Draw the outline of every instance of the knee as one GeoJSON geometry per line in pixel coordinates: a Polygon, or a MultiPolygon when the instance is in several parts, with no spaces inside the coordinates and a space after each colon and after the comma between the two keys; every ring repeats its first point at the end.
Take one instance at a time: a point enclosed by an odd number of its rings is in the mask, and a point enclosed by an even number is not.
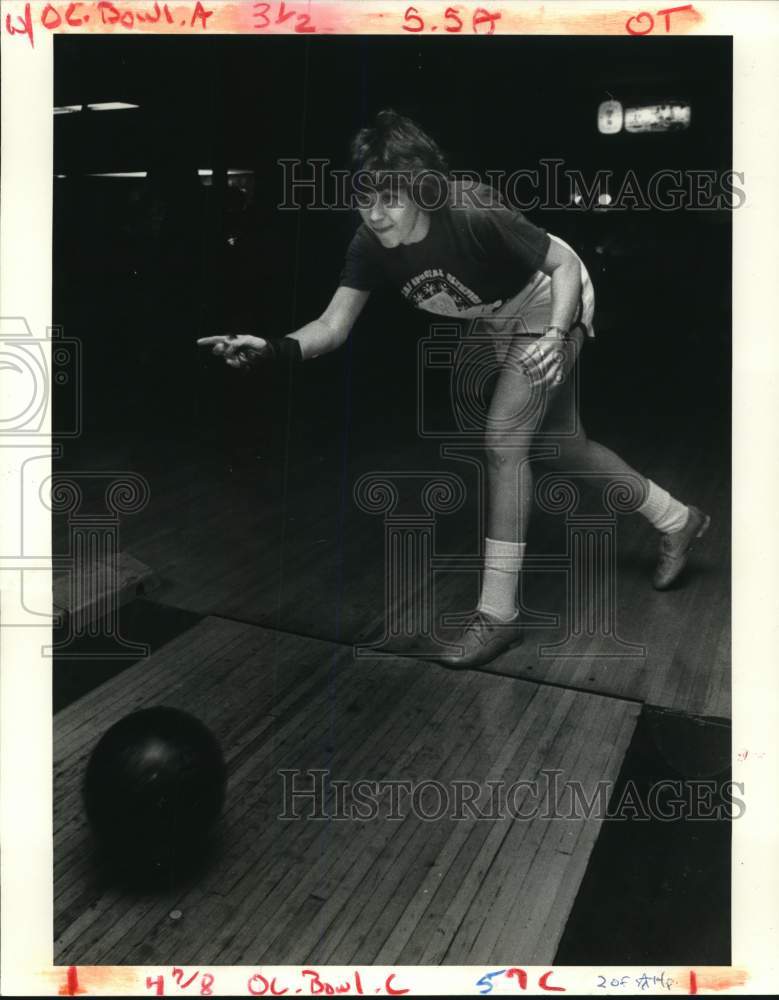
{"type": "Polygon", "coordinates": [[[558,443],[559,447],[559,454],[557,461],[564,464],[583,459],[587,455],[589,448],[589,441],[583,431],[570,437],[561,439],[558,443]]]}

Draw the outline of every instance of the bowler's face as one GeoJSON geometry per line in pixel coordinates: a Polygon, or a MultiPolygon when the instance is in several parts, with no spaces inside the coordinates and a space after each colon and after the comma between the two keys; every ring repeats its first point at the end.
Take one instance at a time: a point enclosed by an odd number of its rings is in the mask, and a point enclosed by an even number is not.
{"type": "Polygon", "coordinates": [[[423,228],[423,214],[421,209],[416,205],[408,192],[402,190],[397,192],[375,192],[359,210],[364,223],[376,236],[384,247],[393,248],[403,244],[417,241],[423,228]]]}

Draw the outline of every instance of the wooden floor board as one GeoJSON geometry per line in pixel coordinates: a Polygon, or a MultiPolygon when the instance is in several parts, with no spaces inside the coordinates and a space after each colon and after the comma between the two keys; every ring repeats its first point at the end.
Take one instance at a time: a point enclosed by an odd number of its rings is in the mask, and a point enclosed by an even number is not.
{"type": "MultiPolygon", "coordinates": [[[[515,900],[492,947],[491,960],[500,963],[512,959],[517,938],[525,942],[527,961],[536,964],[553,961],[558,942],[555,936],[542,942],[540,952],[537,932],[559,891],[565,872],[565,865],[560,864],[560,854],[569,856],[572,852],[570,840],[576,820],[565,818],[546,821],[542,839],[531,866],[515,893],[515,900]]],[[[577,747],[573,744],[569,747],[569,759],[561,765],[565,772],[575,771],[581,774],[584,787],[588,789],[603,771],[608,761],[620,728],[621,716],[612,705],[604,705],[606,715],[600,714],[602,739],[594,741],[590,731],[577,747]]],[[[558,804],[560,813],[564,814],[568,805],[564,795],[558,804]]]]}
{"type": "Polygon", "coordinates": [[[541,956],[561,933],[592,846],[598,821],[585,821],[572,840],[565,827],[549,832],[508,817],[466,822],[448,817],[430,823],[407,812],[397,821],[386,820],[386,792],[377,819],[279,821],[279,768],[330,768],[333,777],[345,780],[439,780],[446,789],[458,780],[488,781],[538,778],[543,767],[562,767],[568,780],[614,780],[625,748],[613,733],[631,733],[638,710],[635,703],[473,672],[458,673],[411,659],[355,660],[349,648],[210,617],[55,716],[55,954],[58,964],[158,964],[195,961],[222,964],[306,962],[487,960],[498,939],[492,907],[513,912],[524,857],[528,885],[544,886],[518,940],[499,939],[522,956],[522,934],[541,956]],[[166,890],[140,891],[114,884],[97,865],[79,801],[80,773],[98,734],[129,709],[161,701],[182,707],[203,719],[222,740],[230,772],[227,803],[208,867],[166,890]]]}
{"type": "MultiPolygon", "coordinates": [[[[449,909],[457,890],[461,886],[474,863],[492,822],[483,820],[459,820],[452,827],[423,882],[421,893],[417,893],[407,906],[375,960],[380,963],[386,954],[398,954],[400,963],[417,963],[438,916],[449,909]]],[[[519,753],[532,761],[544,730],[555,726],[553,706],[549,705],[550,720],[545,718],[540,702],[561,701],[542,688],[535,696],[537,710],[533,713],[524,712],[520,719],[506,720],[504,733],[497,737],[485,761],[486,773],[474,772],[482,789],[483,811],[487,813],[489,783],[503,780],[509,783],[517,777],[510,768],[519,753]]]]}
{"type": "MultiPolygon", "coordinates": [[[[286,927],[285,947],[290,949],[291,961],[304,961],[322,939],[329,934],[331,921],[353,896],[376,903],[379,907],[377,919],[385,917],[392,902],[397,899],[398,887],[409,865],[417,864],[431,849],[430,842],[419,844],[414,837],[416,823],[410,818],[398,823],[387,820],[385,809],[383,821],[374,822],[374,834],[368,843],[360,846],[344,842],[342,858],[317,883],[316,894],[324,899],[314,921],[308,921],[304,906],[300,908],[286,927]],[[378,884],[365,883],[367,874],[377,870],[382,874],[378,884]]],[[[424,769],[431,779],[442,779],[449,768],[457,766],[472,747],[474,737],[462,722],[470,704],[470,699],[460,705],[461,711],[450,717],[449,739],[438,745],[439,760],[426,762],[424,769]]],[[[271,961],[268,956],[280,954],[278,944],[273,941],[264,953],[264,961],[271,961]]],[[[411,760],[408,774],[414,775],[416,760],[411,760]]],[[[435,837],[435,830],[430,830],[430,838],[435,837]]]]}
{"type": "MultiPolygon", "coordinates": [[[[139,446],[139,469],[150,482],[152,498],[145,509],[122,522],[122,548],[152,568],[161,582],[154,598],[197,613],[222,615],[293,633],[338,642],[365,642],[380,636],[386,619],[384,519],[364,512],[344,490],[341,461],[326,461],[328,444],[309,450],[295,437],[285,458],[286,480],[280,480],[278,467],[252,455],[237,464],[198,442],[175,441],[177,464],[169,461],[170,448],[139,446]]],[[[653,591],[650,580],[656,558],[658,535],[640,515],[617,518],[617,628],[622,639],[645,646],[644,658],[606,658],[602,640],[583,636],[574,656],[542,655],[541,649],[566,637],[565,574],[528,569],[524,589],[527,606],[559,618],[559,625],[527,629],[525,642],[490,664],[490,671],[648,703],[677,711],[727,718],[730,714],[729,676],[721,683],[720,670],[729,671],[729,655],[717,636],[729,630],[730,542],[728,469],[721,431],[706,433],[693,424],[680,427],[669,442],[648,433],[637,439],[615,427],[605,442],[680,499],[697,504],[712,514],[712,528],[696,548],[682,581],[666,594],[653,591]],[[722,610],[701,647],[700,623],[716,602],[722,610]]],[[[463,478],[468,500],[459,512],[436,518],[437,552],[446,556],[469,555],[479,543],[473,466],[439,454],[437,442],[366,437],[354,440],[348,459],[347,480],[352,485],[365,473],[383,469],[436,470],[463,478]]],[[[478,571],[436,573],[437,607],[446,612],[468,611],[478,597],[478,571]]],[[[528,555],[562,555],[566,544],[565,515],[536,514],[528,538],[528,555]]],[[[117,443],[111,440],[89,452],[89,467],[111,466],[117,443]]],[[[66,539],[65,521],[54,532],[66,539]]]]}
{"type": "MultiPolygon", "coordinates": [[[[488,955],[491,962],[497,938],[504,927],[511,927],[510,920],[515,907],[526,905],[528,897],[524,896],[523,887],[531,870],[544,859],[540,849],[545,836],[563,824],[564,820],[553,823],[544,819],[542,812],[529,820],[512,823],[490,870],[491,879],[482,883],[466,920],[450,945],[450,952],[455,953],[463,948],[466,955],[488,955]]],[[[582,716],[584,706],[576,703],[572,708],[571,724],[562,728],[558,739],[550,746],[545,758],[545,768],[559,769],[564,774],[572,773],[581,750],[578,738],[586,721],[582,716]]],[[[521,958],[530,964],[531,957],[521,958]]]]}
{"type": "MultiPolygon", "coordinates": [[[[505,814],[495,822],[487,822],[488,835],[482,842],[476,855],[464,872],[455,872],[457,889],[449,905],[436,921],[435,911],[431,916],[428,933],[421,936],[420,945],[424,945],[420,960],[422,964],[437,964],[442,961],[454,939],[467,940],[482,921],[485,908],[479,908],[476,899],[489,877],[490,887],[485,894],[494,896],[499,892],[503,874],[500,857],[514,821],[505,814]]],[[[531,781],[548,762],[555,760],[550,755],[557,740],[564,742],[570,737],[565,726],[577,699],[574,693],[547,689],[548,704],[544,705],[544,699],[538,699],[540,712],[537,718],[539,733],[530,731],[535,744],[515,772],[516,780],[531,781]]],[[[506,868],[510,867],[514,858],[507,855],[506,868]]],[[[523,753],[524,743],[517,748],[518,755],[523,753]]],[[[456,954],[465,952],[457,945],[456,954]]]]}
{"type": "MultiPolygon", "coordinates": [[[[196,894],[198,910],[206,922],[222,908],[224,899],[229,898],[235,911],[240,905],[248,909],[253,906],[252,891],[261,900],[291,866],[303,855],[304,843],[299,842],[302,834],[314,839],[322,824],[289,824],[281,837],[274,817],[280,811],[274,797],[268,795],[268,787],[274,770],[267,765],[267,757],[258,752],[234,775],[230,785],[233,804],[226,812],[225,823],[230,825],[231,835],[225,847],[224,863],[212,872],[207,873],[195,889],[182,895],[179,905],[192,905],[196,894]],[[256,769],[253,779],[250,771],[252,763],[256,769]]],[[[303,741],[296,751],[313,764],[323,763],[314,760],[312,751],[321,740],[321,733],[306,726],[317,714],[317,702],[312,700],[310,718],[294,712],[290,717],[290,735],[299,732],[303,741]]],[[[139,927],[138,940],[151,939],[163,948],[167,938],[177,934],[178,929],[167,921],[152,921],[151,926],[139,927]]],[[[221,937],[233,939],[229,921],[223,919],[216,926],[221,937]]],[[[337,756],[332,763],[337,766],[337,756]]]]}
{"type": "MultiPolygon", "coordinates": [[[[537,955],[552,955],[547,961],[552,962],[565,918],[567,901],[574,897],[584,875],[590,855],[601,827],[585,818],[573,822],[577,829],[575,843],[570,845],[569,860],[562,871],[556,893],[543,921],[536,921],[532,931],[526,935],[527,947],[530,953],[537,955]]],[[[635,728],[635,720],[629,715],[623,715],[618,733],[610,750],[606,769],[618,772],[635,728]]]]}
{"type": "MultiPolygon", "coordinates": [[[[352,952],[349,960],[355,962],[378,963],[377,955],[415,896],[425,896],[428,890],[421,886],[426,876],[435,867],[440,850],[447,839],[451,823],[444,820],[432,822],[410,816],[403,824],[406,843],[395,843],[400,839],[397,833],[393,839],[393,853],[383,861],[380,881],[369,897],[370,902],[357,919],[358,935],[349,943],[352,952]]],[[[427,773],[449,787],[458,774],[474,773],[475,744],[480,740],[479,732],[473,728],[446,756],[446,766],[434,774],[431,769],[427,773]]]]}
{"type": "MultiPolygon", "coordinates": [[[[295,685],[297,666],[291,661],[274,679],[273,658],[255,649],[256,640],[246,641],[247,628],[230,623],[231,642],[214,647],[213,656],[208,660],[209,643],[203,641],[211,629],[226,638],[219,621],[195,627],[193,642],[175,642],[178,653],[170,657],[167,650],[155,662],[155,668],[146,670],[133,699],[147,698],[146,704],[173,702],[179,707],[192,711],[204,703],[209,704],[208,721],[223,743],[237,749],[240,745],[233,735],[234,727],[244,725],[246,711],[235,710],[253,702],[245,700],[251,696],[266,730],[272,727],[274,720],[263,714],[263,707],[274,703],[285,704],[284,693],[290,684],[294,690],[302,686],[304,697],[311,683],[307,675],[301,684],[295,685]],[[209,670],[191,671],[192,677],[187,679],[188,668],[199,661],[188,654],[194,649],[209,663],[209,670]],[[166,685],[158,679],[167,675],[179,679],[166,685]],[[213,699],[214,692],[220,693],[217,701],[213,699]],[[232,715],[232,725],[227,724],[232,715]]],[[[117,685],[121,691],[119,699],[105,691],[107,706],[92,717],[80,732],[85,746],[80,754],[66,753],[67,766],[54,769],[63,804],[62,815],[71,817],[69,830],[63,832],[61,858],[55,865],[55,877],[60,876],[60,869],[68,870],[58,882],[58,890],[66,888],[69,879],[79,877],[84,861],[78,850],[83,831],[84,817],[77,805],[81,795],[80,781],[89,751],[101,732],[125,712],[133,686],[131,680],[117,685]]],[[[326,669],[319,669],[315,683],[326,683],[326,669]]],[[[95,702],[84,701],[82,711],[89,714],[95,702]]],[[[66,730],[72,713],[65,712],[63,722],[66,730]]],[[[272,654],[273,646],[269,643],[267,652],[272,654]]]]}
{"type": "MultiPolygon", "coordinates": [[[[279,804],[267,801],[261,803],[262,813],[238,843],[232,844],[227,862],[201,889],[205,893],[223,895],[253,913],[252,929],[256,927],[260,918],[256,907],[265,906],[273,920],[275,901],[267,902],[273,892],[282,893],[298,886],[298,865],[306,860],[306,852],[312,852],[315,861],[318,840],[323,831],[322,822],[288,824],[282,839],[274,822],[279,804]]],[[[380,686],[374,685],[374,697],[387,699],[394,707],[384,727],[376,727],[379,740],[383,731],[391,731],[393,721],[400,716],[401,722],[394,725],[394,736],[408,739],[412,746],[415,734],[428,721],[406,701],[432,688],[435,678],[429,671],[422,671],[411,678],[394,673],[380,686]],[[405,682],[402,695],[395,700],[392,694],[405,682]]],[[[360,769],[369,753],[360,731],[354,730],[350,739],[339,743],[337,752],[329,763],[337,775],[346,761],[355,768],[360,769]]],[[[308,731],[298,745],[292,744],[292,753],[309,766],[322,766],[326,761],[311,755],[321,744],[319,736],[308,731]]],[[[235,947],[236,935],[248,932],[239,914],[234,927],[228,920],[221,924],[215,947],[235,947]]],[[[348,699],[360,698],[359,681],[371,685],[371,671],[362,669],[349,684],[348,699]]],[[[455,684],[436,709],[440,714],[448,711],[451,702],[459,697],[460,684],[455,684]]],[[[272,769],[265,766],[262,759],[255,759],[254,764],[265,777],[264,786],[272,775],[272,769]]],[[[369,715],[381,709],[375,702],[365,702],[364,709],[369,715]]],[[[154,933],[162,939],[170,928],[163,922],[154,933]]],[[[312,701],[311,712],[314,717],[322,706],[312,701]]],[[[383,762],[375,747],[369,747],[379,759],[376,766],[381,767],[383,762]]],[[[242,770],[249,775],[252,761],[244,763],[242,770]]],[[[306,730],[306,719],[301,726],[295,723],[295,730],[306,730]]],[[[275,768],[281,763],[296,763],[294,758],[290,761],[276,761],[275,768]]]]}
{"type": "MultiPolygon", "coordinates": [[[[324,829],[320,826],[321,836],[327,840],[327,851],[323,854],[320,844],[315,841],[301,860],[308,868],[309,878],[301,884],[298,866],[291,866],[285,871],[283,880],[274,887],[273,895],[268,895],[261,901],[252,926],[243,926],[236,941],[242,946],[254,945],[263,961],[272,962],[268,955],[290,948],[297,949],[296,934],[290,934],[284,942],[279,939],[286,926],[277,927],[277,915],[279,907],[289,907],[293,912],[284,911],[281,915],[294,919],[294,904],[300,904],[311,892],[322,897],[327,908],[336,905],[350,886],[358,882],[361,872],[361,866],[377,852],[395,832],[395,826],[378,822],[365,830],[364,836],[373,834],[370,844],[354,858],[348,848],[354,837],[353,829],[341,822],[335,822],[324,829]],[[327,880],[328,867],[335,864],[335,869],[327,880]]],[[[434,714],[430,725],[435,726],[440,718],[451,720],[454,726],[473,697],[471,685],[458,687],[455,698],[445,699],[439,710],[438,717],[434,714]]],[[[426,738],[424,725],[396,760],[396,766],[410,769],[426,738]]]]}

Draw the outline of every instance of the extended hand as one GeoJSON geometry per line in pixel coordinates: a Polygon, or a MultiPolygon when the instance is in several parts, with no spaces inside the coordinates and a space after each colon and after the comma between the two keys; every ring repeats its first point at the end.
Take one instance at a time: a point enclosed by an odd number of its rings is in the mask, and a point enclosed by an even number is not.
{"type": "Polygon", "coordinates": [[[267,342],[261,338],[250,335],[231,335],[227,334],[200,338],[197,342],[198,346],[211,346],[213,354],[224,357],[226,363],[231,367],[247,369],[268,354],[267,342]]]}

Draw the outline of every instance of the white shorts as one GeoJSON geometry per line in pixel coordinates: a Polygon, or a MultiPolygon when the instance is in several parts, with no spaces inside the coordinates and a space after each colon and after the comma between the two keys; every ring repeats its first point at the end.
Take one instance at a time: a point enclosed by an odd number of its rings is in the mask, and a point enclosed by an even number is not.
{"type": "MultiPolygon", "coordinates": [[[[536,336],[542,335],[551,322],[551,278],[539,270],[524,288],[515,296],[505,302],[489,315],[482,315],[475,322],[471,333],[489,333],[495,335],[515,336],[519,335],[536,336]]],[[[588,273],[581,260],[581,291],[579,303],[570,328],[572,334],[578,326],[585,336],[591,338],[595,336],[593,325],[594,309],[594,290],[588,273]]],[[[550,234],[551,239],[575,253],[564,241],[550,234]]]]}

